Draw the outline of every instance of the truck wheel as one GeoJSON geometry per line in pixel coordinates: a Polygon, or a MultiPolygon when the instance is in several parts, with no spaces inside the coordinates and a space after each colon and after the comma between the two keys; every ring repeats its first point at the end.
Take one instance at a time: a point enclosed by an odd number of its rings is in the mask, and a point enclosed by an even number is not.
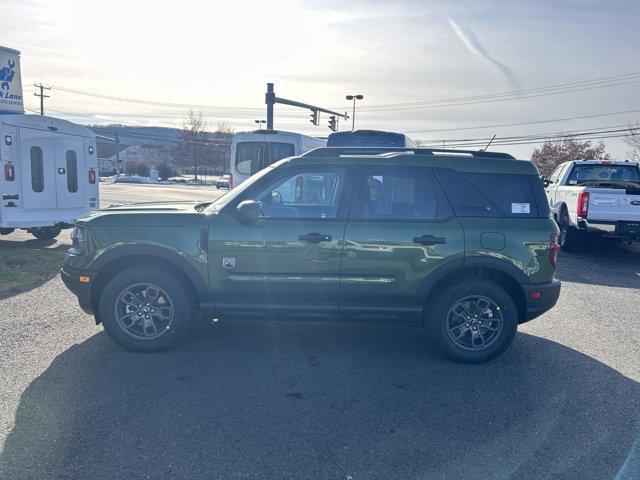
{"type": "Polygon", "coordinates": [[[492,281],[484,279],[472,279],[453,284],[438,295],[433,305],[427,305],[429,313],[427,320],[428,332],[439,349],[450,359],[462,363],[483,363],[500,355],[509,347],[517,331],[518,315],[514,301],[504,289],[492,281]]]}
{"type": "Polygon", "coordinates": [[[194,315],[194,302],[189,292],[178,279],[158,267],[132,266],[114,276],[106,285],[101,293],[99,303],[99,314],[105,329],[118,344],[129,350],[144,352],[161,351],[169,348],[176,344],[183,335],[194,315]]]}
{"type": "Polygon", "coordinates": [[[571,225],[568,217],[565,212],[562,216],[559,223],[560,232],[559,241],[560,246],[562,251],[571,252],[575,251],[578,247],[579,242],[579,238],[577,229],[571,225]]]}
{"type": "Polygon", "coordinates": [[[29,233],[30,233],[39,240],[51,240],[57,237],[61,233],[61,229],[56,227],[41,227],[29,229],[29,233]]]}

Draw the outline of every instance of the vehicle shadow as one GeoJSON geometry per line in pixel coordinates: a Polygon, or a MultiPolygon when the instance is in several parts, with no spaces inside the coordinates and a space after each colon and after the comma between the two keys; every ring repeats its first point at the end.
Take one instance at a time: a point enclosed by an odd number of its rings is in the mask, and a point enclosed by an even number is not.
{"type": "Polygon", "coordinates": [[[0,299],[7,298],[33,289],[42,285],[58,274],[70,245],[57,242],[56,240],[46,240],[30,239],[21,241],[9,240],[0,240],[0,274],[3,280],[0,284],[0,299]]]}
{"type": "Polygon", "coordinates": [[[634,244],[630,245],[601,241],[596,243],[581,245],[578,251],[570,253],[562,252],[559,257],[559,266],[557,275],[560,280],[571,282],[607,286],[629,288],[640,288],[640,244],[634,244]]]}
{"type": "MultiPolygon", "coordinates": [[[[453,364],[423,350],[413,331],[395,328],[312,322],[294,323],[240,321],[196,328],[179,349],[159,354],[135,354],[116,347],[103,332],[63,352],[23,393],[0,459],[0,478],[14,479],[31,478],[244,478],[383,479],[522,478],[613,479],[628,458],[639,429],[640,385],[602,363],[558,343],[521,333],[505,356],[488,364],[477,366],[453,364]]],[[[618,480],[638,478],[622,473],[618,480]]]]}

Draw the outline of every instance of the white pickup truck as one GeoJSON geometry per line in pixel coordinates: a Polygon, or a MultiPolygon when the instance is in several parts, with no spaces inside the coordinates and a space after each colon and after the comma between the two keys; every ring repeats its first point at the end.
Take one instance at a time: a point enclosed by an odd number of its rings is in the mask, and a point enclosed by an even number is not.
{"type": "Polygon", "coordinates": [[[561,163],[548,178],[544,180],[545,189],[552,213],[560,228],[560,245],[564,251],[575,251],[582,241],[590,237],[605,236],[631,242],[640,240],[640,168],[638,163],[625,161],[584,160],[561,163]]]}

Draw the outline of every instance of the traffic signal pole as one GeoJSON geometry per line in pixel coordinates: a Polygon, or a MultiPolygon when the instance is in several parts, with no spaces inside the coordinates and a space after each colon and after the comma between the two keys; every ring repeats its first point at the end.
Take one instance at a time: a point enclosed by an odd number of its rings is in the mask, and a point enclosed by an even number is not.
{"type": "MultiPolygon", "coordinates": [[[[316,115],[312,118],[316,119],[319,112],[327,113],[335,117],[341,117],[346,120],[349,118],[347,113],[340,113],[314,105],[283,98],[280,98],[275,95],[274,87],[274,83],[267,83],[267,90],[265,98],[265,102],[267,106],[267,130],[274,130],[274,104],[282,104],[311,110],[316,115]]],[[[337,130],[337,123],[334,118],[333,124],[337,130]]],[[[313,120],[312,123],[316,124],[313,120]]]]}

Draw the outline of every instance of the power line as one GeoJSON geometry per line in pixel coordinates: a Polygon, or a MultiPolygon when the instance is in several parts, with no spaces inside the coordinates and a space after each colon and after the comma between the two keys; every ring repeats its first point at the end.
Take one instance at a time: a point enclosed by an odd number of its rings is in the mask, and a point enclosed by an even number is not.
{"type": "Polygon", "coordinates": [[[532,121],[512,123],[498,124],[477,126],[441,129],[421,130],[407,131],[404,133],[421,133],[442,132],[457,131],[470,130],[516,126],[550,123],[583,119],[596,118],[608,116],[620,115],[634,113],[640,113],[640,109],[635,110],[631,110],[616,112],[611,112],[599,114],[577,116],[553,119],[532,121]]]}
{"type": "MultiPolygon", "coordinates": [[[[418,101],[413,102],[395,103],[362,106],[361,111],[369,112],[455,106],[538,97],[612,87],[640,82],[640,72],[636,72],[587,80],[545,86],[531,89],[517,90],[491,94],[418,101]]],[[[165,102],[152,100],[117,96],[96,92],[80,90],[59,86],[52,86],[53,89],[74,94],[124,102],[174,108],[187,108],[210,109],[228,113],[233,112],[237,113],[254,114],[264,111],[257,108],[165,102]]]]}
{"type": "Polygon", "coordinates": [[[585,87],[585,89],[600,88],[608,86],[614,86],[630,80],[632,82],[640,81],[640,72],[599,78],[590,80],[553,85],[531,89],[517,90],[499,93],[464,97],[456,97],[440,99],[378,105],[371,105],[363,106],[361,110],[385,109],[389,108],[421,106],[452,103],[501,98],[539,93],[553,93],[559,90],[563,90],[556,93],[565,93],[564,90],[571,91],[576,87],[585,87]]]}

